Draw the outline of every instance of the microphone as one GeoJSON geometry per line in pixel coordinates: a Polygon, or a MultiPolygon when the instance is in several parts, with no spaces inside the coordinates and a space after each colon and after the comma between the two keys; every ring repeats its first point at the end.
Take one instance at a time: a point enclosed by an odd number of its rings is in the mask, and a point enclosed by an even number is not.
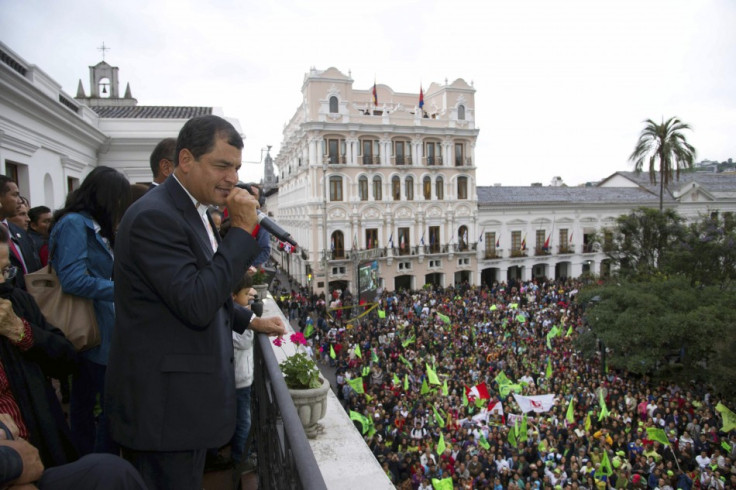
{"type": "MultiPolygon", "coordinates": [[[[295,247],[299,247],[297,243],[288,232],[279,226],[278,224],[259,209],[256,209],[257,217],[259,225],[281,241],[286,242],[295,247]]],[[[250,185],[250,184],[239,182],[236,187],[246,190],[252,195],[255,195],[250,185]]]]}

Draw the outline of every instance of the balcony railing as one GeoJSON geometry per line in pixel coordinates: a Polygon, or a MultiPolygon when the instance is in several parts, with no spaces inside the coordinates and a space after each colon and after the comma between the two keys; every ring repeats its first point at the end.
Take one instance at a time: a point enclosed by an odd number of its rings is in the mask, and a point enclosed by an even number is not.
{"type": "Polygon", "coordinates": [[[583,245],[583,253],[595,253],[597,248],[595,244],[593,243],[586,243],[584,244],[583,245]]]}
{"type": "Polygon", "coordinates": [[[436,165],[440,166],[444,163],[441,156],[428,156],[426,157],[425,158],[427,167],[428,166],[432,166],[436,165]]]}
{"type": "Polygon", "coordinates": [[[493,249],[489,250],[486,250],[484,255],[484,259],[499,259],[503,257],[503,254],[501,249],[493,249]]]}
{"type": "Polygon", "coordinates": [[[399,165],[412,165],[412,157],[410,156],[396,156],[392,159],[394,160],[394,164],[399,165]]]}
{"type": "Polygon", "coordinates": [[[551,255],[551,253],[548,248],[542,247],[536,247],[535,250],[535,256],[544,256],[551,255]]]}
{"type": "Polygon", "coordinates": [[[525,249],[515,249],[511,250],[511,256],[512,258],[525,257],[527,256],[527,250],[525,249]]]}
{"type": "Polygon", "coordinates": [[[344,155],[325,155],[324,158],[324,163],[331,164],[346,164],[346,156],[344,155]]]}
{"type": "Polygon", "coordinates": [[[379,156],[367,155],[363,155],[361,158],[362,163],[365,165],[379,165],[380,163],[380,158],[379,156]]]}
{"type": "Polygon", "coordinates": [[[253,416],[251,428],[254,432],[258,458],[258,488],[262,490],[302,489],[307,490],[321,490],[327,488],[321,472],[306,436],[273,351],[268,336],[258,333],[254,347],[253,416]]]}
{"type": "Polygon", "coordinates": [[[558,254],[571,254],[575,253],[575,249],[574,245],[562,245],[558,247],[558,254]]]}

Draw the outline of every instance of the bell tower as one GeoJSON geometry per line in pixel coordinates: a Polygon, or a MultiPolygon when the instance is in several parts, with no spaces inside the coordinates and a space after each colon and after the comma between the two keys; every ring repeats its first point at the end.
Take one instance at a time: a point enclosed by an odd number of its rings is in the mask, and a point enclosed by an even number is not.
{"type": "Polygon", "coordinates": [[[102,48],[97,48],[103,51],[103,60],[93,66],[89,66],[90,94],[88,98],[85,94],[81,78],[79,82],[76,99],[85,104],[91,107],[108,106],[137,106],[137,100],[132,97],[129,83],[126,86],[125,94],[121,97],[119,91],[119,86],[118,67],[109,65],[104,59],[105,51],[111,49],[106,47],[103,42],[102,48]]]}

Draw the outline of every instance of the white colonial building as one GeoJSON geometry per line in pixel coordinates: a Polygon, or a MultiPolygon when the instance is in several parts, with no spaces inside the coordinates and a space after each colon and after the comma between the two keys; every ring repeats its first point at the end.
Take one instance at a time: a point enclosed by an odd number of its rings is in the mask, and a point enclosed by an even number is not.
{"type": "Polygon", "coordinates": [[[427,87],[420,110],[420,93],[397,93],[384,84],[361,90],[353,89],[353,79],[333,67],[323,71],[313,69],[305,75],[302,87],[303,102],[284,129],[280,151],[275,160],[279,179],[278,205],[269,207],[302,247],[304,253],[288,255],[286,268],[302,282],[311,276],[313,290],[355,288],[358,264],[367,261],[377,261],[383,286],[389,289],[422,287],[426,283],[443,284],[474,280],[477,263],[475,245],[478,235],[474,148],[478,132],[474,122],[474,88],[461,79],[449,84],[432,84],[427,87]]]}
{"type": "MultiPolygon", "coordinates": [[[[168,106],[138,106],[128,86],[121,97],[119,90],[118,69],[103,61],[89,68],[89,95],[85,94],[84,87],[80,79],[76,98],[65,93],[58,82],[0,42],[0,171],[17,181],[21,194],[29,198],[32,206],[45,205],[53,209],[62,206],[68,192],[77,187],[86,174],[98,165],[110,166],[122,171],[132,183],[146,183],[152,180],[148,157],[157,143],[165,137],[175,137],[186,120],[200,114],[221,114],[220,110],[210,107],[168,106]]],[[[239,128],[238,122],[230,120],[239,128]]]]}

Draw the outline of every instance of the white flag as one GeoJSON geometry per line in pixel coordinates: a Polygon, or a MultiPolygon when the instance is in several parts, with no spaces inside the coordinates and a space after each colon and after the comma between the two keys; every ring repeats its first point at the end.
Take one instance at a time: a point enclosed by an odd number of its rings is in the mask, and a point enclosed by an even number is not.
{"type": "Polygon", "coordinates": [[[555,398],[554,394],[550,394],[534,396],[523,396],[514,393],[513,395],[517,403],[520,407],[523,413],[526,413],[532,411],[539,413],[546,412],[550,410],[554,404],[555,398]]]}

